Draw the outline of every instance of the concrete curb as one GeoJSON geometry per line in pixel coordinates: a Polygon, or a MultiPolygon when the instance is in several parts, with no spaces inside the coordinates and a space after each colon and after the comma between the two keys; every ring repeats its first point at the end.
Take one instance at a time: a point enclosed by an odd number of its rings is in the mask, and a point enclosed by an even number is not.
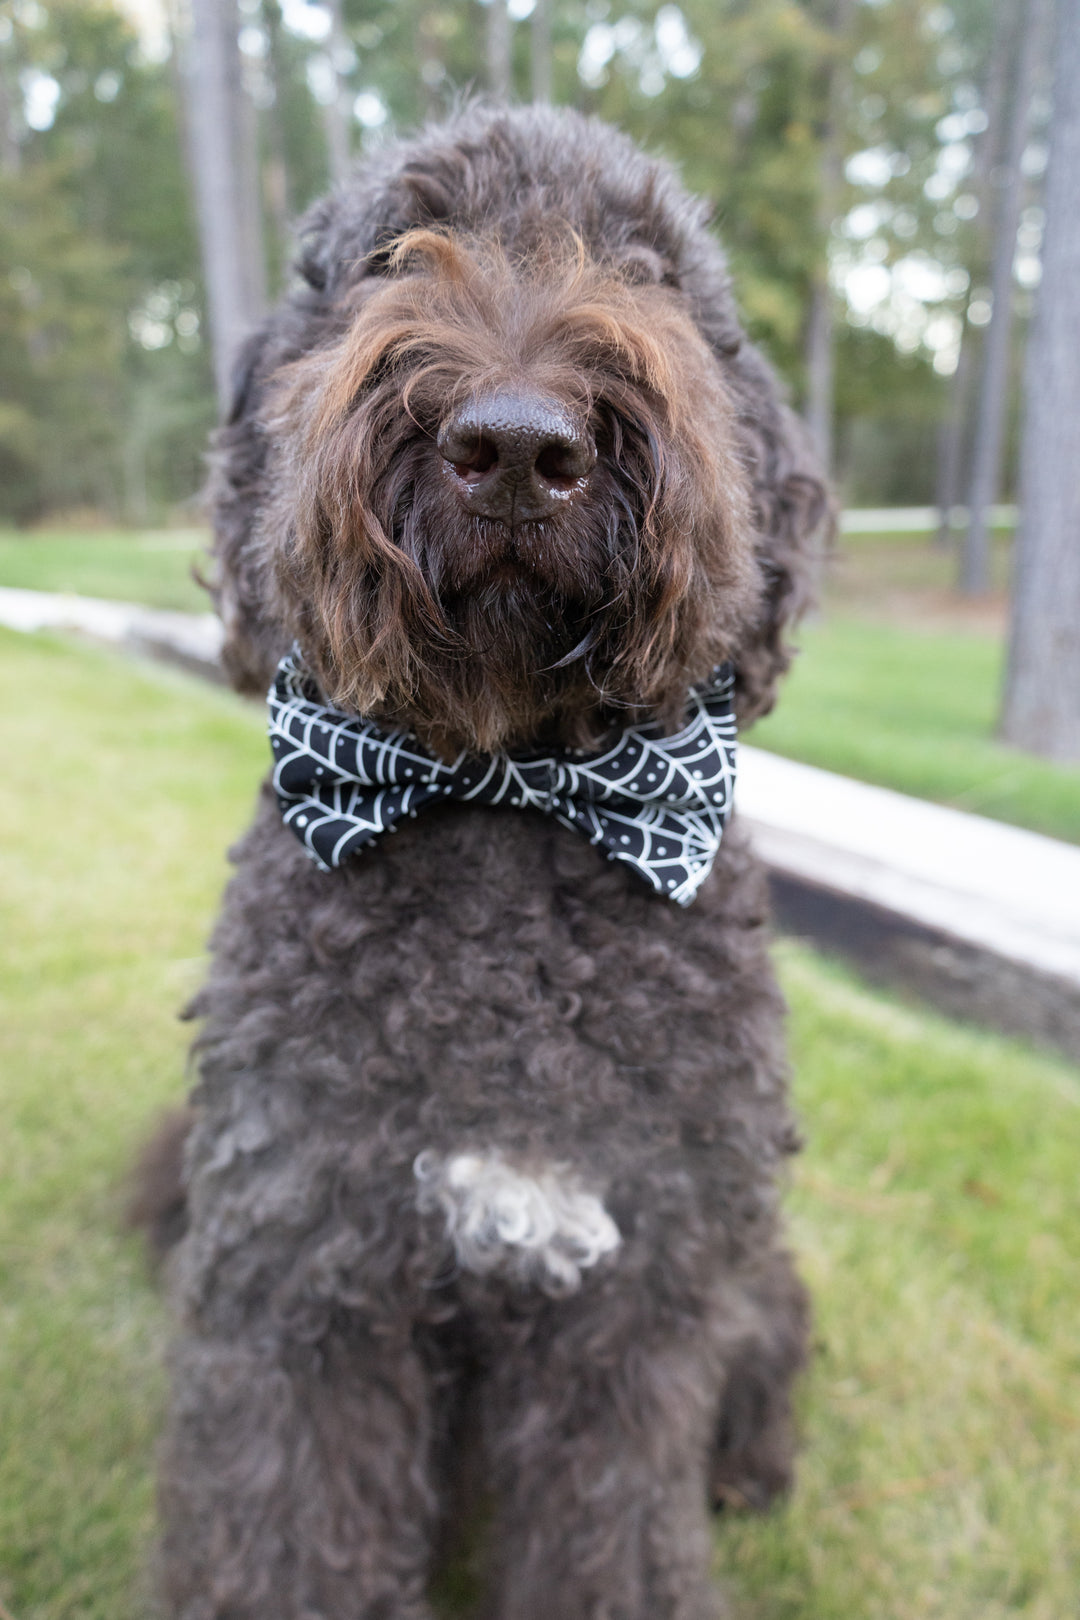
{"type": "Polygon", "coordinates": [[[24,632],[52,629],[75,631],[95,639],[165,659],[216,681],[223,680],[218,658],[224,632],[216,615],[150,609],[136,604],[80,596],[0,587],[0,624],[24,632]]]}
{"type": "Polygon", "coordinates": [[[744,745],[740,751],[737,805],[770,872],[778,924],[848,958],[870,978],[907,987],[952,1013],[1053,1045],[1075,1060],[1080,1058],[1080,847],[822,771],[744,745]]]}

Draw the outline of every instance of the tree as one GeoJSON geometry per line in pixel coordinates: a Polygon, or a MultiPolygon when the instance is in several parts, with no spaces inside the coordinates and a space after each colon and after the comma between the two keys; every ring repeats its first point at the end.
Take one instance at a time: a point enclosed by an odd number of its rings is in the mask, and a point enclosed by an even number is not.
{"type": "Polygon", "coordinates": [[[166,64],[144,59],[132,29],[112,6],[92,0],[50,0],[49,5],[9,6],[0,1],[0,75],[9,91],[6,156],[0,166],[0,513],[20,521],[86,506],[118,516],[133,497],[132,515],[146,517],[145,502],[156,507],[189,496],[201,479],[208,409],[209,374],[200,335],[197,246],[179,149],[175,100],[166,64]]]}
{"type": "MultiPolygon", "coordinates": [[[[864,501],[931,499],[934,427],[947,388],[926,329],[959,331],[969,269],[982,276],[968,175],[953,185],[938,161],[968,150],[997,0],[906,0],[850,5],[849,40],[838,40],[837,0],[609,0],[535,0],[529,29],[508,26],[528,8],[518,0],[311,0],[304,6],[259,0],[174,0],[176,13],[229,15],[224,37],[241,177],[232,222],[241,240],[231,260],[253,272],[236,300],[251,321],[261,302],[261,209],[273,227],[266,263],[275,282],[291,251],[292,224],[348,156],[447,108],[485,81],[490,38],[495,82],[605,116],[681,168],[688,186],[712,203],[751,337],[763,345],[808,414],[829,394],[818,359],[836,352],[832,410],[839,473],[864,501]],[[859,309],[850,301],[851,276],[869,276],[909,298],[906,315],[890,292],[880,307],[859,309]],[[338,76],[332,130],[326,121],[331,66],[338,76]],[[932,290],[910,294],[900,283],[915,270],[932,290]],[[807,344],[810,307],[828,318],[809,325],[824,342],[807,344]]],[[[18,304],[0,338],[0,438],[8,447],[0,478],[0,501],[22,512],[81,501],[150,509],[197,483],[200,424],[213,410],[203,297],[212,298],[214,276],[201,275],[190,193],[178,155],[175,64],[145,62],[113,0],[0,0],[0,320],[18,304]],[[51,309],[60,278],[71,300],[67,366],[43,367],[44,336],[33,310],[51,309]],[[53,125],[26,122],[32,83],[58,95],[53,125]],[[103,411],[86,398],[96,364],[103,411]]],[[[217,181],[231,147],[217,141],[201,168],[217,181]]],[[[203,97],[196,122],[204,134],[220,125],[203,97]]]]}
{"type": "Polygon", "coordinates": [[[1080,151],[1080,0],[1059,0],[1050,153],[1045,195],[1046,227],[1043,250],[1043,274],[1025,368],[1025,411],[1021,471],[1021,529],[1016,570],[1002,734],[1012,744],[1063,762],[1080,760],[1080,151]]]}
{"type": "Polygon", "coordinates": [[[501,100],[509,99],[512,87],[511,68],[511,24],[506,0],[488,0],[488,24],[487,43],[488,79],[490,90],[495,97],[501,100]]]}
{"type": "Polygon", "coordinates": [[[536,0],[532,16],[531,39],[531,80],[532,98],[534,102],[546,103],[551,101],[553,84],[552,69],[551,0],[536,0]]]}
{"type": "Polygon", "coordinates": [[[260,234],[256,224],[259,187],[251,165],[252,146],[245,126],[249,115],[242,89],[235,0],[190,0],[191,28],[184,53],[182,79],[186,97],[186,138],[201,242],[219,408],[225,410],[230,396],[233,359],[240,341],[258,320],[264,303],[265,275],[260,234]]]}
{"type": "MultiPolygon", "coordinates": [[[[272,225],[278,272],[286,260],[291,247],[292,185],[286,150],[283,106],[285,74],[282,57],[282,20],[279,0],[263,0],[262,13],[266,44],[264,66],[266,91],[262,122],[264,152],[263,171],[263,188],[269,220],[272,225]]],[[[275,276],[275,285],[280,284],[280,273],[275,276]]]]}
{"type": "Polygon", "coordinates": [[[833,297],[829,274],[829,241],[832,227],[840,212],[844,188],[845,106],[850,70],[850,33],[855,0],[829,0],[822,19],[827,41],[821,75],[819,128],[820,171],[816,220],[820,259],[811,283],[806,338],[806,421],[824,467],[829,472],[833,459],[834,377],[834,334],[833,297]]]}
{"type": "MultiPolygon", "coordinates": [[[[993,19],[992,43],[982,76],[982,108],[986,123],[977,142],[969,189],[976,209],[968,266],[971,280],[982,286],[988,272],[992,242],[990,221],[992,199],[991,176],[998,170],[1004,146],[1003,131],[1009,64],[1015,49],[1015,31],[1021,17],[1017,0],[999,0],[993,19]]],[[[956,368],[950,385],[948,405],[940,423],[937,446],[937,470],[935,502],[938,512],[937,546],[943,549],[950,545],[953,508],[959,503],[964,475],[964,461],[973,384],[976,378],[974,331],[965,319],[961,329],[956,368]]]]}
{"type": "Polygon", "coordinates": [[[1012,306],[1013,263],[1023,195],[1022,157],[1029,125],[1031,103],[1037,81],[1041,48],[1050,0],[1033,0],[1023,20],[1008,139],[994,223],[993,264],[991,286],[991,321],[986,332],[968,499],[968,525],[962,548],[959,584],[964,595],[985,594],[990,585],[989,508],[998,493],[1007,402],[1012,306]]]}
{"type": "Polygon", "coordinates": [[[351,163],[351,146],[350,135],[351,117],[343,76],[353,56],[345,28],[342,0],[328,0],[331,25],[328,43],[328,57],[330,72],[330,91],[324,108],[330,175],[334,184],[340,184],[348,174],[351,163]]]}

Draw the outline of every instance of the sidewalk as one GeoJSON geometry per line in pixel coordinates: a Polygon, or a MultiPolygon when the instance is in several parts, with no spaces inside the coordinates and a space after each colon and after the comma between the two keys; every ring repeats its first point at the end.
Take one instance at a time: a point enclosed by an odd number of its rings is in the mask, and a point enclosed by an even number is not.
{"type": "MultiPolygon", "coordinates": [[[[875,533],[925,533],[937,531],[941,515],[936,507],[884,509],[843,508],[839,521],[841,532],[864,535],[875,533]]],[[[988,520],[992,527],[1013,527],[1017,519],[1017,507],[1001,505],[989,507],[988,520]]],[[[962,528],[967,525],[967,507],[958,506],[951,509],[951,523],[954,528],[962,528]]]]}
{"type": "Polygon", "coordinates": [[[737,805],[772,876],[774,903],[780,926],[849,957],[868,977],[907,985],[951,1012],[1053,1044],[1074,1057],[1080,1057],[1080,848],[1009,825],[858,782],[744,745],[740,748],[737,805]]]}
{"type": "MultiPolygon", "coordinates": [[[[1041,1040],[1080,1059],[1080,847],[845,778],[744,745],[740,746],[737,807],[770,871],[778,925],[851,959],[867,977],[909,987],[952,1013],[1041,1040]]],[[[133,604],[0,588],[0,623],[19,630],[68,629],[172,660],[217,679],[221,629],[216,617],[149,610],[133,604]]]]}
{"type": "Polygon", "coordinates": [[[25,633],[45,629],[74,630],[97,639],[161,657],[219,680],[218,659],[222,638],[222,627],[215,614],[196,614],[147,608],[137,604],[74,595],[0,587],[0,624],[25,633]]]}

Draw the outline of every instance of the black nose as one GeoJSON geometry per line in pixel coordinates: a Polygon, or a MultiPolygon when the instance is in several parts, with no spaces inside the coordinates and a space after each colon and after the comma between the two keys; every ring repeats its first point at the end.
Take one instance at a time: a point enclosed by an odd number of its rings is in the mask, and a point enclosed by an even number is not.
{"type": "Polygon", "coordinates": [[[501,390],[469,401],[442,424],[438,437],[438,448],[456,480],[462,501],[471,512],[512,523],[545,518],[581,489],[596,460],[595,444],[584,426],[559,402],[524,391],[501,390]]]}

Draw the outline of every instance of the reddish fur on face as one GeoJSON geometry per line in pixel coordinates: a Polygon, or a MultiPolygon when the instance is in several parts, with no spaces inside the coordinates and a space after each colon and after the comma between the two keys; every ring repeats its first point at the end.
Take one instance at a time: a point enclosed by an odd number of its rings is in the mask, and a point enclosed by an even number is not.
{"type": "Polygon", "coordinates": [[[587,745],[630,716],[655,713],[671,724],[680,718],[687,685],[733,651],[754,614],[758,585],[745,474],[735,455],[732,412],[719,367],[677,293],[658,284],[640,285],[588,258],[578,238],[556,230],[545,247],[511,260],[496,242],[414,229],[396,243],[385,276],[364,278],[349,295],[344,336],[286,369],[268,420],[280,457],[264,522],[277,532],[277,585],[284,609],[328,697],[346,708],[408,726],[444,755],[463,748],[485,751],[543,740],[587,745]],[[469,513],[459,499],[435,444],[440,425],[469,398],[522,386],[560,404],[594,434],[599,459],[584,488],[545,519],[514,524],[469,513]]]}

